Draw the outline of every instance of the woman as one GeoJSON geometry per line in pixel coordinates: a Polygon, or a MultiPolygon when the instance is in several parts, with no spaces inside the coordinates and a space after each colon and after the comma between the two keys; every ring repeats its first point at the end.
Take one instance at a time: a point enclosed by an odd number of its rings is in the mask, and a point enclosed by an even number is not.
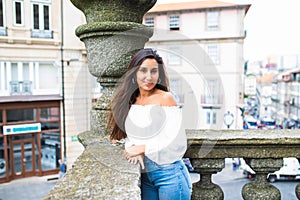
{"type": "Polygon", "coordinates": [[[124,139],[126,141],[124,153],[128,161],[135,164],[139,160],[143,169],[141,177],[141,195],[144,200],[190,199],[192,186],[188,172],[184,164],[181,159],[185,152],[187,145],[185,133],[182,125],[181,110],[177,105],[173,97],[169,91],[168,80],[162,58],[153,50],[148,48],[140,50],[132,58],[124,78],[117,89],[111,103],[111,113],[109,119],[109,125],[112,131],[110,137],[112,141],[124,139]]]}

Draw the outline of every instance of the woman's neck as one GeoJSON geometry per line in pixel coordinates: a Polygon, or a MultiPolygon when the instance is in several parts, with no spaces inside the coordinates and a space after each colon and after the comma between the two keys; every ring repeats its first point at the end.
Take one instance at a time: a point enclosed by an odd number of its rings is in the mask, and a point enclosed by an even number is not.
{"type": "Polygon", "coordinates": [[[142,102],[145,98],[146,99],[154,94],[156,90],[154,87],[152,90],[148,91],[142,90],[144,91],[140,90],[140,93],[138,97],[142,102]]]}

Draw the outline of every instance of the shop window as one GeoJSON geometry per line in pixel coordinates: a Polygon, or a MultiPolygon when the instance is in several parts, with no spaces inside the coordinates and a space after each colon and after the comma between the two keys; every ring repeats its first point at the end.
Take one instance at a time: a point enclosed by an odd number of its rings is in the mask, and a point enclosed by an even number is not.
{"type": "Polygon", "coordinates": [[[0,137],[0,178],[5,176],[6,174],[6,162],[4,156],[4,142],[3,137],[0,137]]]}
{"type": "Polygon", "coordinates": [[[40,111],[40,119],[43,120],[59,120],[60,118],[60,111],[58,107],[54,107],[52,108],[41,108],[40,111]]]}
{"type": "Polygon", "coordinates": [[[60,133],[58,132],[51,132],[47,133],[43,133],[41,136],[41,145],[42,157],[41,161],[42,165],[42,170],[48,170],[55,169],[59,167],[58,160],[59,160],[61,156],[60,133]]]}
{"type": "Polygon", "coordinates": [[[13,122],[23,122],[36,121],[36,109],[16,109],[12,110],[7,110],[7,121],[8,123],[13,122]]]}
{"type": "Polygon", "coordinates": [[[50,122],[45,123],[47,122],[43,122],[42,121],[41,126],[42,131],[47,130],[57,130],[61,127],[58,126],[60,126],[59,122],[52,122],[48,123],[50,122]]]}
{"type": "Polygon", "coordinates": [[[2,110],[0,110],[0,124],[4,123],[3,122],[3,119],[2,114],[3,116],[2,110]]]}

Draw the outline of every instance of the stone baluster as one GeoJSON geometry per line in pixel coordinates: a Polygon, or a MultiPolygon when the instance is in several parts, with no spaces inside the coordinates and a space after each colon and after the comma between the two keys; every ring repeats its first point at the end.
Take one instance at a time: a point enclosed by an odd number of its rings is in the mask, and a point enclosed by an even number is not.
{"type": "Polygon", "coordinates": [[[295,192],[298,199],[300,199],[300,184],[297,184],[296,189],[295,187],[295,192]]]}
{"type": "Polygon", "coordinates": [[[259,158],[261,159],[252,159],[250,164],[252,168],[255,172],[255,178],[253,182],[248,183],[244,185],[242,191],[242,195],[245,200],[270,200],[268,199],[276,200],[280,200],[281,198],[280,190],[279,189],[267,182],[267,174],[276,171],[282,167],[283,163],[283,159],[265,159],[259,158]]]}
{"type": "Polygon", "coordinates": [[[212,174],[219,172],[224,168],[225,164],[225,160],[223,159],[209,159],[201,158],[197,159],[193,158],[194,159],[191,159],[192,164],[196,172],[200,174],[200,181],[193,184],[193,188],[192,199],[197,200],[205,200],[209,199],[216,200],[223,200],[224,198],[224,194],[220,186],[216,184],[214,184],[211,180],[212,174]]]}

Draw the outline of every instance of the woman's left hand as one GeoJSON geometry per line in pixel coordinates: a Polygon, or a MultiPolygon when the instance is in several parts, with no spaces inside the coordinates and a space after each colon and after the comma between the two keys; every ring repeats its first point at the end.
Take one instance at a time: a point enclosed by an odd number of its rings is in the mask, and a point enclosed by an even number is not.
{"type": "Polygon", "coordinates": [[[127,159],[129,159],[136,156],[143,154],[144,154],[145,150],[145,145],[139,145],[135,146],[131,146],[126,148],[125,147],[124,154],[127,159]]]}

